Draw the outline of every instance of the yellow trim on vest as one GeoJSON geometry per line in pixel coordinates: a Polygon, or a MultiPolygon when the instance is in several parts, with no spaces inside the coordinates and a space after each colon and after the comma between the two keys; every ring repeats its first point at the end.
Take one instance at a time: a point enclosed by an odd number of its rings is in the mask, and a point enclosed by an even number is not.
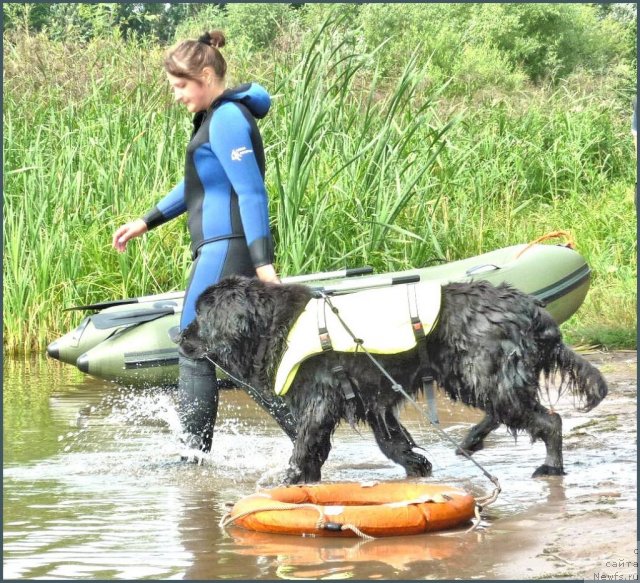
{"type": "MultiPolygon", "coordinates": [[[[339,311],[340,316],[355,335],[364,341],[363,346],[373,354],[394,354],[407,351],[416,346],[416,340],[412,326],[408,295],[415,292],[418,315],[423,325],[425,335],[429,334],[437,321],[441,303],[441,287],[439,283],[425,282],[416,284],[391,286],[332,297],[331,302],[339,311]]],[[[358,346],[323,299],[311,299],[289,333],[287,339],[287,347],[277,370],[274,391],[279,395],[284,395],[290,387],[301,363],[308,358],[322,352],[318,329],[318,310],[324,310],[327,327],[333,350],[341,352],[355,352],[358,346]]]]}

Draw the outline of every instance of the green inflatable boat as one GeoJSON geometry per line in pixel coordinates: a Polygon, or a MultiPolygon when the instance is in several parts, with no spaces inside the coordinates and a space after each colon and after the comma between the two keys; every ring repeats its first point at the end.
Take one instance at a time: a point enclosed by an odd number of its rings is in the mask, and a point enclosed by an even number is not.
{"type": "MultiPolygon", "coordinates": [[[[77,328],[51,343],[46,349],[49,356],[77,366],[80,370],[98,378],[136,386],[170,385],[177,383],[177,348],[170,338],[178,328],[184,292],[171,292],[163,294],[76,307],[97,312],[81,320],[77,328]]],[[[544,302],[547,309],[558,323],[565,321],[580,307],[588,291],[590,280],[590,269],[582,256],[566,245],[521,244],[504,248],[470,258],[441,265],[379,275],[361,275],[371,271],[366,268],[286,278],[282,281],[301,283],[343,293],[409,281],[429,281],[443,284],[453,281],[486,280],[495,284],[506,282],[544,302]]]]}

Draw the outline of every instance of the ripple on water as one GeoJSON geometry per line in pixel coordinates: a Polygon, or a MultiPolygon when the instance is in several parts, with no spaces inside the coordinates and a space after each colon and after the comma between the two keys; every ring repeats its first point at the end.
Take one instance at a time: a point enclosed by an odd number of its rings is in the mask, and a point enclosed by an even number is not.
{"type": "MultiPolygon", "coordinates": [[[[181,430],[171,392],[155,390],[141,391],[94,384],[63,387],[47,398],[44,417],[23,423],[5,435],[5,446],[21,451],[20,459],[5,456],[4,479],[4,575],[9,578],[265,578],[378,576],[367,565],[382,561],[388,569],[381,574],[405,573],[408,578],[451,577],[456,572],[435,566],[438,560],[468,552],[481,540],[481,532],[470,538],[456,532],[444,535],[366,546],[357,541],[326,542],[257,540],[226,536],[217,525],[230,503],[262,486],[274,486],[289,457],[292,444],[263,412],[241,391],[223,392],[213,451],[203,456],[200,464],[180,462],[186,452],[180,440],[181,430]],[[429,568],[414,566],[431,560],[429,568]]],[[[503,429],[494,432],[474,458],[499,479],[503,490],[496,504],[488,508],[483,520],[485,527],[546,501],[571,500],[587,509],[614,500],[617,505],[635,506],[635,432],[628,422],[609,428],[579,428],[592,418],[560,403],[565,421],[567,476],[560,480],[531,480],[530,475],[545,457],[543,443],[531,444],[526,434],[515,438],[503,429]]],[[[326,481],[392,480],[403,479],[403,471],[380,453],[368,429],[360,427],[360,434],[341,426],[334,436],[332,452],[322,472],[326,481]]],[[[489,494],[493,487],[474,464],[456,455],[452,446],[411,409],[403,412],[403,422],[433,463],[433,481],[461,486],[478,496],[489,494]]],[[[444,400],[440,409],[443,430],[458,442],[478,418],[444,400]]],[[[630,407],[636,394],[628,396],[630,407]]]]}

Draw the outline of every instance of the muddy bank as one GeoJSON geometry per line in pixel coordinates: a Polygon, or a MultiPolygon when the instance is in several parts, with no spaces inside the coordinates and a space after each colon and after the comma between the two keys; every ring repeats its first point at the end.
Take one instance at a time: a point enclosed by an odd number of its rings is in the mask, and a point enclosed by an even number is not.
{"type": "Polygon", "coordinates": [[[514,516],[495,520],[484,536],[485,565],[478,565],[478,573],[484,578],[568,579],[627,580],[637,579],[637,481],[622,477],[636,474],[637,462],[637,361],[635,352],[591,353],[588,357],[606,376],[610,391],[608,397],[595,409],[589,413],[589,421],[576,423],[577,414],[568,403],[559,404],[558,409],[564,420],[565,461],[569,460],[566,477],[547,478],[548,494],[545,500],[514,516]],[[571,466],[589,464],[590,483],[572,476],[571,466]],[[583,458],[576,462],[575,454],[583,458]],[[635,470],[629,474],[630,465],[635,470]]]}

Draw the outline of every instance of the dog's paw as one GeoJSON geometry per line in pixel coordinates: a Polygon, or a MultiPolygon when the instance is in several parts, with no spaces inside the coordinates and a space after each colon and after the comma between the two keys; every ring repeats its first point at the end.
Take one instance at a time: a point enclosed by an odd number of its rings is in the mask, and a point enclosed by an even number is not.
{"type": "Polygon", "coordinates": [[[484,449],[484,440],[470,440],[468,441],[464,441],[455,451],[456,455],[464,455],[463,450],[466,454],[471,455],[476,452],[484,449]]]}
{"type": "Polygon", "coordinates": [[[404,466],[408,477],[429,477],[432,473],[432,465],[426,457],[419,452],[423,451],[419,448],[414,448],[411,452],[405,453],[404,466]]]}
{"type": "Polygon", "coordinates": [[[287,486],[299,484],[303,481],[303,472],[299,468],[290,466],[282,473],[280,481],[282,485],[287,486]]]}
{"type": "Polygon", "coordinates": [[[556,467],[550,466],[546,464],[543,464],[535,470],[533,474],[532,473],[532,478],[542,477],[547,476],[551,476],[566,475],[562,467],[556,467]]]}

